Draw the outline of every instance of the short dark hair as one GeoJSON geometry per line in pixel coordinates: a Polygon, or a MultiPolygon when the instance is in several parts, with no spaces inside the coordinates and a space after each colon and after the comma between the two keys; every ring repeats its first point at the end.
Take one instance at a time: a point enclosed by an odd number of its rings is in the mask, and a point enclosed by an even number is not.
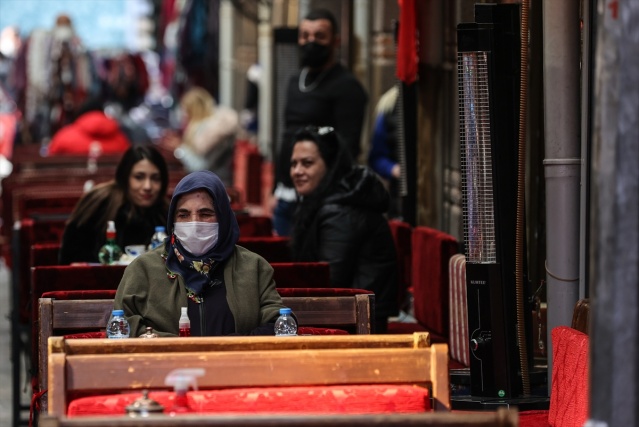
{"type": "Polygon", "coordinates": [[[339,32],[337,21],[333,13],[326,9],[320,9],[316,9],[312,10],[306,15],[304,19],[312,21],[323,19],[328,20],[331,24],[332,30],[334,35],[338,34],[339,32]]]}
{"type": "Polygon", "coordinates": [[[161,182],[160,199],[167,193],[169,177],[167,164],[165,159],[159,151],[152,146],[146,145],[141,145],[130,148],[125,152],[117,166],[115,180],[117,185],[123,190],[127,190],[129,185],[129,176],[135,164],[144,159],[147,159],[157,167],[160,173],[161,182]]]}

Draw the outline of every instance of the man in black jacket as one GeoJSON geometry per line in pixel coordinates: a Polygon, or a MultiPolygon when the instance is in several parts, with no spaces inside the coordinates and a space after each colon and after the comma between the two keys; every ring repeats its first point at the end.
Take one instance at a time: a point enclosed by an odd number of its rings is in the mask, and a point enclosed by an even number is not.
{"type": "Polygon", "coordinates": [[[281,148],[276,160],[275,169],[276,190],[274,194],[277,204],[273,213],[275,231],[280,235],[289,235],[292,217],[296,204],[296,195],[289,174],[293,135],[299,129],[307,125],[331,126],[343,137],[351,153],[353,159],[357,159],[360,152],[360,139],[368,97],[364,89],[357,79],[342,65],[337,61],[336,52],[340,42],[336,20],[332,13],[326,10],[320,9],[310,12],[300,23],[298,36],[301,58],[301,70],[291,77],[288,83],[284,116],[284,129],[281,142],[281,148]]]}

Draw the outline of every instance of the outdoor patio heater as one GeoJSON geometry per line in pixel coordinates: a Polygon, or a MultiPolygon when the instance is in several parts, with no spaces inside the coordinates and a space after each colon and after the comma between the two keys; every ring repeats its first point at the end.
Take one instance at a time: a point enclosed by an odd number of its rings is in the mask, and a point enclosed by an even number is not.
{"type": "MultiPolygon", "coordinates": [[[[475,9],[475,23],[458,24],[458,79],[464,239],[465,246],[467,295],[470,343],[470,395],[482,398],[500,400],[522,397],[521,362],[518,345],[515,262],[518,161],[518,144],[520,40],[519,4],[476,4],[475,9]]],[[[531,341],[530,316],[525,316],[526,340],[531,341]]],[[[531,366],[532,358],[526,354],[527,363],[531,366]]],[[[530,313],[530,304],[526,301],[526,313],[530,313]]]]}

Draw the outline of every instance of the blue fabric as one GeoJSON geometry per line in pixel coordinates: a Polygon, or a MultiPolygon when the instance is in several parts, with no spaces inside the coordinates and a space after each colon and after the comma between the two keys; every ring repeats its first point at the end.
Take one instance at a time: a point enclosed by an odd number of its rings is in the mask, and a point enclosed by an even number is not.
{"type": "Polygon", "coordinates": [[[165,247],[167,254],[166,266],[172,272],[182,276],[189,291],[189,297],[198,303],[194,296],[199,295],[205,286],[211,286],[220,282],[211,280],[211,273],[218,265],[230,257],[234,250],[240,234],[239,227],[234,213],[231,208],[229,198],[224,185],[217,175],[209,171],[199,171],[190,174],[183,178],[175,188],[169,209],[167,227],[170,237],[166,242],[165,247]],[[199,257],[195,257],[183,248],[173,233],[174,223],[174,218],[177,202],[181,196],[199,189],[206,190],[212,197],[219,226],[218,243],[208,252],[199,257]]]}
{"type": "Polygon", "coordinates": [[[379,114],[376,119],[375,123],[374,132],[372,138],[368,161],[370,167],[381,176],[387,179],[392,179],[392,169],[396,163],[390,159],[390,150],[386,142],[387,132],[384,114],[379,114]]]}
{"type": "Polygon", "coordinates": [[[273,227],[278,236],[289,236],[291,232],[293,217],[297,204],[296,202],[288,202],[284,200],[278,199],[276,206],[273,212],[273,227]]]}

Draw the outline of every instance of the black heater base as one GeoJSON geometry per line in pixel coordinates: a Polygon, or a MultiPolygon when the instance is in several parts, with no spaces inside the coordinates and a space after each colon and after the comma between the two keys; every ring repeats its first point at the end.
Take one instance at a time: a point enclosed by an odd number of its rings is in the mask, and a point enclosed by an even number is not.
{"type": "Polygon", "coordinates": [[[462,369],[454,369],[450,371],[451,395],[451,405],[453,410],[464,410],[493,411],[500,407],[517,407],[519,411],[528,410],[547,410],[549,406],[547,370],[547,366],[535,366],[530,372],[531,396],[523,398],[501,398],[474,396],[470,395],[470,372],[468,368],[462,369]]]}
{"type": "Polygon", "coordinates": [[[549,406],[550,397],[534,397],[506,399],[498,399],[485,397],[469,396],[460,395],[451,397],[452,410],[465,410],[488,411],[494,411],[501,407],[516,408],[520,411],[535,410],[547,410],[549,406]]]}

